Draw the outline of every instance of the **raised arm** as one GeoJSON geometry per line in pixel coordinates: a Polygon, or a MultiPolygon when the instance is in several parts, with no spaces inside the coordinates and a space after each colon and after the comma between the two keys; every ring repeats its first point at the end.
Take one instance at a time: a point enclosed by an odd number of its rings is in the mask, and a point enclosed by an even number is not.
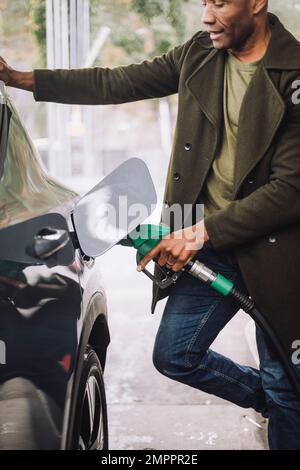
{"type": "Polygon", "coordinates": [[[47,101],[71,104],[84,104],[88,105],[99,104],[116,104],[166,96],[177,92],[181,66],[192,39],[186,43],[177,47],[165,54],[150,61],[145,61],[141,63],[113,68],[94,68],[67,70],[36,70],[32,72],[19,72],[8,66],[2,58],[0,62],[0,77],[7,85],[33,92],[36,101],[47,101]]]}

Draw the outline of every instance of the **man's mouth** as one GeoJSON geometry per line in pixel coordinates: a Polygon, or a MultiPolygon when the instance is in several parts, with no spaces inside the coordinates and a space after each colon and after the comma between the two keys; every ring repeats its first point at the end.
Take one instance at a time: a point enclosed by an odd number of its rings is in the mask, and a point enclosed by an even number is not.
{"type": "Polygon", "coordinates": [[[222,30],[218,30],[220,31],[208,31],[210,35],[211,40],[216,40],[220,38],[224,31],[222,30]]]}

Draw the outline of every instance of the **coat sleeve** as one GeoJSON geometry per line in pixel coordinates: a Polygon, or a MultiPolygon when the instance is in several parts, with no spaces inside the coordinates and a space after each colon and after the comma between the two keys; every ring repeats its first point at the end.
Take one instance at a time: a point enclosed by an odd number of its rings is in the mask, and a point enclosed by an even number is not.
{"type": "Polygon", "coordinates": [[[68,104],[94,105],[103,104],[116,104],[166,96],[177,93],[181,66],[187,51],[194,38],[175,48],[167,53],[150,61],[145,61],[141,63],[113,68],[92,68],[68,70],[59,69],[55,70],[34,70],[34,96],[37,101],[44,101],[68,104]]]}
{"type": "Polygon", "coordinates": [[[300,222],[300,105],[294,105],[287,112],[283,123],[275,152],[273,157],[269,182],[258,189],[243,199],[231,202],[226,208],[208,217],[205,221],[205,225],[212,244],[216,250],[227,250],[252,241],[261,237],[269,235],[292,224],[300,222]]]}

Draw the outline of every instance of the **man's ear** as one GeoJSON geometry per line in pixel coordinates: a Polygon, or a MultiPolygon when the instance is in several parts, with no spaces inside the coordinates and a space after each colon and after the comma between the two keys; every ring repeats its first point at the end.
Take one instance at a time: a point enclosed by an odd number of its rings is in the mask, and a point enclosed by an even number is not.
{"type": "Polygon", "coordinates": [[[263,10],[267,10],[268,6],[268,0],[254,0],[253,5],[253,12],[256,16],[257,15],[263,11],[263,10]]]}

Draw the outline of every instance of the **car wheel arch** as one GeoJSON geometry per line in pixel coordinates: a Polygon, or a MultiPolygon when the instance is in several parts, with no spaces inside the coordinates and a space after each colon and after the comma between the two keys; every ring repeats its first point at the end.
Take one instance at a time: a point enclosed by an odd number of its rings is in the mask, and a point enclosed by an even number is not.
{"type": "Polygon", "coordinates": [[[70,448],[72,431],[74,423],[74,417],[81,374],[81,369],[83,362],[85,352],[88,346],[91,346],[95,351],[99,359],[103,372],[105,367],[106,353],[110,340],[109,330],[107,320],[106,300],[101,291],[95,293],[88,304],[81,331],[79,344],[77,352],[77,356],[75,369],[75,373],[71,389],[70,400],[70,407],[65,418],[66,429],[67,431],[62,440],[62,448],[66,449],[70,448]]]}

